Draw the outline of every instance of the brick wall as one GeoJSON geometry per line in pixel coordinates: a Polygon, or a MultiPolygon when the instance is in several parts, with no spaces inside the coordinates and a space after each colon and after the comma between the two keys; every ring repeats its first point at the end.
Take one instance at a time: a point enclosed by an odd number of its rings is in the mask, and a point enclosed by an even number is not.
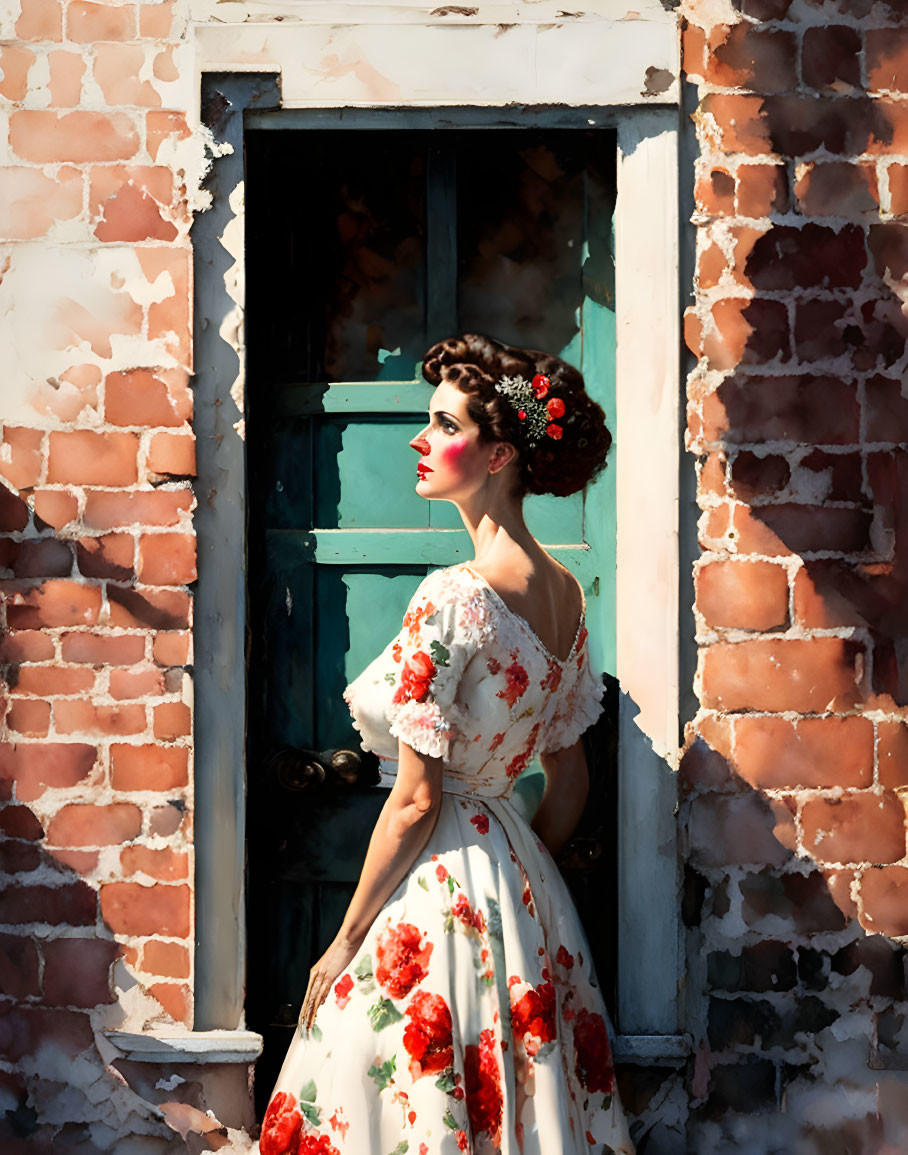
{"type": "Polygon", "coordinates": [[[192,945],[191,641],[191,597],[186,587],[195,577],[192,420],[188,185],[192,181],[185,114],[191,100],[181,4],[24,0],[3,6],[0,24],[5,166],[0,172],[0,335],[4,364],[0,468],[0,567],[6,629],[1,642],[3,723],[0,733],[0,990],[0,1108],[0,1148],[6,1151],[109,1150],[118,1136],[145,1134],[149,1152],[171,1149],[151,1138],[174,1133],[104,1065],[96,1034],[106,1027],[140,1030],[153,1023],[192,1024],[192,945]]]}
{"type": "Polygon", "coordinates": [[[695,567],[699,710],[681,767],[682,819],[688,847],[685,914],[690,930],[688,991],[697,1056],[689,1086],[691,1151],[897,1152],[908,1149],[906,1086],[904,950],[895,939],[908,934],[905,791],[908,786],[908,608],[908,528],[903,497],[908,481],[908,404],[902,386],[906,357],[908,282],[908,20],[898,0],[692,0],[682,5],[684,70],[694,88],[696,275],[685,340],[697,363],[688,378],[688,444],[697,461],[701,556],[695,567]]]}

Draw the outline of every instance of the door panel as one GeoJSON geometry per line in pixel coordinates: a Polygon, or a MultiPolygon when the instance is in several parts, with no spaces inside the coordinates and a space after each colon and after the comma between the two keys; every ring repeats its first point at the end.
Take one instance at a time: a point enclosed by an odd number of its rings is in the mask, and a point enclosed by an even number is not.
{"type": "MultiPolygon", "coordinates": [[[[614,137],[604,131],[341,131],[247,133],[249,560],[250,600],[248,1022],[267,1038],[257,1084],[267,1096],[303,994],[309,967],[333,937],[353,888],[384,792],[329,782],[319,790],[287,791],[268,758],[286,745],[321,752],[359,747],[341,696],[344,687],[392,639],[418,582],[431,568],[472,558],[472,546],[453,507],[415,496],[415,455],[407,443],[423,424],[432,389],[418,378],[420,358],[431,342],[468,329],[560,353],[584,372],[590,392],[613,414],[614,308],[611,254],[614,137]]],[[[525,503],[529,528],[578,578],[586,591],[593,661],[600,670],[613,670],[614,488],[608,471],[586,494],[564,499],[533,497],[525,503]]],[[[530,808],[542,785],[538,766],[517,783],[530,808]]]]}

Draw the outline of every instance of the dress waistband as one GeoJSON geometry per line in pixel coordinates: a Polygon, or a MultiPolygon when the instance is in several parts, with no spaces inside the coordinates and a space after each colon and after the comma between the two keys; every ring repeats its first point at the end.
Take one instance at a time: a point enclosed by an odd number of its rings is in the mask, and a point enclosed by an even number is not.
{"type": "MultiPolygon", "coordinates": [[[[485,792],[481,786],[476,789],[469,789],[463,780],[448,774],[443,775],[442,789],[443,793],[478,800],[507,800],[510,796],[510,789],[505,793],[497,793],[485,792]]],[[[378,784],[380,787],[391,788],[397,776],[396,770],[388,770],[382,765],[380,769],[380,779],[378,784]]],[[[488,790],[495,789],[489,786],[488,790]]]]}

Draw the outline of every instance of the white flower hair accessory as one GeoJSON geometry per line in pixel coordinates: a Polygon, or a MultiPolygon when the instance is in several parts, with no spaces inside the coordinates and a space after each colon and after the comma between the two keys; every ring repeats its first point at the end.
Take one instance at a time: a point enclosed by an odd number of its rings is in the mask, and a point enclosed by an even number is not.
{"type": "Polygon", "coordinates": [[[557,441],[562,438],[563,430],[557,419],[565,415],[566,407],[564,401],[556,396],[545,400],[552,384],[547,376],[536,374],[530,382],[520,375],[511,377],[505,376],[494,385],[495,390],[504,396],[514,410],[520,422],[526,447],[535,448],[545,435],[557,441]]]}

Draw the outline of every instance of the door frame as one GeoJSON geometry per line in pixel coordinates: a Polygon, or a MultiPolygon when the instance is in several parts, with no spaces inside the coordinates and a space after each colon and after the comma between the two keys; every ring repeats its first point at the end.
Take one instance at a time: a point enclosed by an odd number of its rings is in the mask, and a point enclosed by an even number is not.
{"type": "MultiPolygon", "coordinates": [[[[616,268],[617,512],[617,672],[621,688],[619,723],[619,862],[618,1057],[677,1059],[687,1052],[682,1015],[683,956],[675,806],[679,721],[679,572],[678,533],[681,403],[678,183],[679,110],[674,89],[654,108],[652,101],[603,105],[446,106],[446,120],[483,126],[585,127],[590,123],[617,128],[616,268]]],[[[227,66],[219,49],[201,75],[201,115],[213,138],[212,207],[197,217],[192,234],[195,265],[195,383],[198,466],[196,524],[199,546],[199,579],[195,602],[195,1030],[239,1031],[243,1025],[245,942],[243,881],[245,862],[245,545],[243,171],[243,124],[279,114],[284,127],[352,126],[367,118],[433,116],[424,101],[394,93],[394,107],[323,107],[316,94],[307,108],[288,109],[277,76],[257,60],[227,66]]]]}

